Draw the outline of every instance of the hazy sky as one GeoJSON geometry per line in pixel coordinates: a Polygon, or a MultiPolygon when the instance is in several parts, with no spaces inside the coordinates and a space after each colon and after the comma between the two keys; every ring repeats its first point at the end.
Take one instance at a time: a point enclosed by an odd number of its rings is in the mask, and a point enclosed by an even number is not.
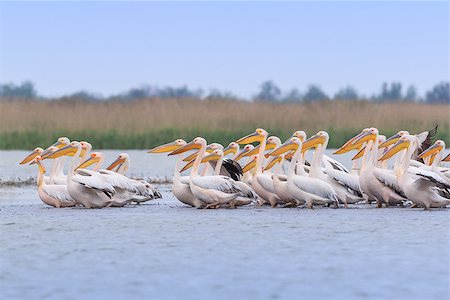
{"type": "Polygon", "coordinates": [[[178,86],[186,84],[193,88],[217,88],[231,91],[241,96],[248,96],[254,93],[262,81],[272,78],[283,90],[295,87],[303,89],[310,83],[318,83],[330,94],[346,84],[353,84],[361,93],[370,94],[379,90],[382,81],[400,81],[407,85],[415,84],[421,93],[439,81],[449,80],[449,2],[228,2],[207,3],[203,2],[67,2],[9,3],[0,3],[0,82],[20,82],[29,78],[43,95],[58,95],[84,89],[104,94],[116,93],[141,84],[150,84],[178,86]]]}

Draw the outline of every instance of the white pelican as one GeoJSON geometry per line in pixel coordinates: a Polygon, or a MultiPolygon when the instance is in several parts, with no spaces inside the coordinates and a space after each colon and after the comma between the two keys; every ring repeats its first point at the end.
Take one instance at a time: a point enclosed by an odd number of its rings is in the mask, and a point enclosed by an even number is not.
{"type": "Polygon", "coordinates": [[[46,204],[57,208],[64,207],[72,207],[76,204],[72,197],[69,194],[66,185],[57,185],[53,184],[51,185],[47,185],[44,180],[44,175],[46,170],[42,162],[42,158],[39,156],[37,156],[32,160],[37,164],[38,168],[37,182],[38,190],[38,194],[42,201],[46,204]]]}
{"type": "Polygon", "coordinates": [[[128,171],[130,162],[129,157],[130,156],[126,153],[122,153],[120,154],[119,154],[116,160],[109,165],[109,166],[105,169],[110,170],[123,175],[126,175],[127,171],[128,171]]]}
{"type": "MultiPolygon", "coordinates": [[[[242,195],[238,196],[235,200],[231,201],[230,205],[233,209],[236,206],[240,206],[249,204],[256,200],[257,196],[253,191],[249,185],[242,181],[235,180],[236,184],[240,186],[240,190],[242,191],[242,195]]],[[[214,175],[222,175],[222,165],[224,157],[224,152],[218,148],[206,156],[202,159],[202,163],[210,161],[217,161],[215,167],[214,171],[214,175]]]]}
{"type": "Polygon", "coordinates": [[[80,154],[82,150],[82,145],[78,142],[71,142],[69,145],[51,154],[48,158],[55,158],[64,155],[73,155],[71,164],[67,178],[67,188],[71,196],[77,203],[81,204],[87,208],[101,208],[107,206],[122,206],[139,197],[149,197],[151,196],[145,186],[141,182],[133,181],[122,175],[108,170],[101,170],[97,172],[85,169],[81,169],[75,170],[80,160],[80,154]]]}
{"type": "Polygon", "coordinates": [[[426,168],[424,168],[428,170],[436,173],[441,176],[450,184],[450,169],[441,167],[439,167],[440,164],[443,160],[443,151],[445,148],[445,142],[441,140],[437,140],[434,144],[420,154],[419,154],[418,158],[421,158],[425,160],[426,158],[433,157],[431,165],[426,168]]]}
{"type": "MultiPolygon", "coordinates": [[[[111,197],[112,201],[110,206],[122,206],[128,203],[127,200],[129,200],[138,204],[148,201],[156,199],[162,197],[158,190],[154,188],[151,184],[143,180],[128,179],[132,183],[138,186],[142,184],[146,187],[147,191],[138,193],[137,195],[131,194],[131,198],[127,198],[127,192],[121,192],[121,194],[115,194],[111,197]]],[[[124,175],[118,172],[107,169],[105,170],[99,170],[104,160],[104,154],[101,152],[91,152],[90,157],[80,164],[75,170],[88,168],[91,164],[96,164],[92,171],[100,171],[100,173],[107,175],[112,174],[109,172],[119,173],[117,174],[124,175]]],[[[122,171],[127,169],[128,158],[128,154],[122,152],[113,164],[109,166],[113,168],[117,167],[122,171]],[[122,166],[126,166],[127,167],[122,169],[122,166]]]]}
{"type": "Polygon", "coordinates": [[[256,142],[260,143],[259,145],[257,157],[255,165],[255,173],[252,178],[252,188],[265,203],[269,203],[272,207],[276,207],[279,204],[285,204],[278,196],[275,191],[273,186],[273,182],[270,176],[262,173],[263,164],[264,156],[264,151],[266,147],[267,140],[268,134],[264,129],[258,128],[255,132],[244,137],[235,142],[240,144],[244,144],[256,142]]]}
{"type": "Polygon", "coordinates": [[[297,137],[293,137],[269,154],[272,156],[279,156],[291,150],[295,151],[294,155],[289,165],[287,176],[287,184],[290,195],[296,199],[300,203],[306,203],[308,208],[313,208],[313,203],[326,204],[334,203],[337,207],[338,201],[337,195],[331,185],[318,179],[306,176],[306,174],[302,166],[303,154],[303,145],[301,140],[297,137]],[[301,166],[299,169],[300,175],[295,174],[295,170],[297,165],[301,166]]]}
{"type": "Polygon", "coordinates": [[[194,162],[189,179],[189,184],[194,197],[207,204],[206,208],[214,208],[224,204],[232,205],[233,201],[239,196],[245,196],[245,193],[235,181],[228,177],[224,176],[199,176],[198,171],[201,161],[206,151],[207,144],[205,139],[198,137],[191,142],[169,154],[170,155],[177,155],[193,149],[200,149],[194,162]]]}
{"type": "MultiPolygon", "coordinates": [[[[176,164],[174,171],[173,178],[172,191],[176,198],[181,202],[190,206],[198,208],[202,208],[206,206],[206,204],[200,200],[196,199],[191,191],[189,183],[189,176],[181,176],[181,166],[183,159],[182,154],[178,154],[176,164]]],[[[147,152],[149,153],[166,153],[174,151],[188,144],[183,139],[178,139],[173,142],[162,145],[152,149],[147,152]]]]}
{"type": "Polygon", "coordinates": [[[359,176],[359,180],[362,191],[370,197],[376,199],[378,207],[382,207],[383,203],[387,207],[391,204],[399,204],[406,200],[403,196],[403,192],[397,189],[393,189],[394,183],[387,185],[389,179],[381,180],[381,177],[388,178],[389,174],[384,170],[376,167],[376,163],[378,160],[379,143],[378,136],[378,130],[375,128],[371,128],[367,131],[365,131],[356,138],[353,142],[354,145],[366,144],[362,160],[361,170],[359,176]]]}
{"type": "Polygon", "coordinates": [[[303,143],[303,147],[302,152],[314,147],[316,148],[312,161],[310,169],[309,176],[313,178],[319,179],[331,185],[336,192],[339,200],[342,203],[346,206],[349,204],[353,204],[364,200],[361,196],[357,183],[354,182],[354,177],[344,171],[335,170],[335,171],[325,169],[325,174],[321,167],[322,159],[328,143],[329,137],[328,133],[324,131],[319,131],[317,134],[311,137],[303,143]],[[330,173],[330,175],[326,174],[326,173],[330,173]]]}
{"type": "MultiPolygon", "coordinates": [[[[429,148],[432,144],[433,140],[435,137],[437,133],[438,125],[437,125],[432,129],[418,134],[412,135],[416,137],[417,137],[419,142],[419,146],[415,153],[414,153],[412,157],[413,161],[417,161],[418,159],[421,163],[422,161],[418,158],[419,150],[419,149],[424,150],[429,148]]],[[[392,145],[398,141],[402,136],[409,135],[409,132],[403,130],[392,136],[389,138],[383,143],[378,146],[381,148],[387,147],[391,145],[392,145]]],[[[412,165],[420,167],[422,166],[412,163],[412,165]]]]}
{"type": "MultiPolygon", "coordinates": [[[[60,169],[61,158],[59,158],[54,160],[52,164],[52,168],[49,176],[44,175],[44,182],[47,184],[66,184],[66,178],[64,177],[57,177],[57,171],[59,167],[60,169]]],[[[25,163],[35,164],[34,158],[38,157],[36,156],[41,156],[44,152],[43,148],[38,147],[36,148],[35,148],[31,154],[30,154],[19,163],[22,164],[27,164],[25,163]]],[[[59,148],[52,146],[48,148],[47,153],[51,153],[57,150],[59,148]]]]}
{"type": "MultiPolygon", "coordinates": [[[[285,206],[297,206],[300,204],[305,204],[300,202],[293,197],[288,190],[287,181],[287,175],[281,174],[284,161],[284,155],[282,156],[277,156],[271,159],[263,170],[263,172],[269,170],[274,166],[274,171],[271,177],[275,193],[280,199],[284,202],[285,206]]],[[[275,145],[273,148],[277,148],[281,146],[281,141],[278,137],[274,136],[270,136],[267,140],[267,144],[275,145]]],[[[266,155],[268,158],[269,154],[266,155]]]]}
{"type": "Polygon", "coordinates": [[[442,207],[450,204],[450,199],[442,197],[438,191],[445,189],[448,190],[450,187],[443,178],[433,172],[417,169],[413,173],[409,167],[411,158],[417,150],[420,144],[420,142],[417,137],[409,135],[405,135],[398,139],[398,140],[393,147],[380,158],[381,161],[389,158],[394,154],[404,149],[407,150],[406,155],[403,157],[401,167],[395,171],[398,179],[398,183],[410,201],[417,205],[422,206],[427,210],[431,208],[442,207]]]}

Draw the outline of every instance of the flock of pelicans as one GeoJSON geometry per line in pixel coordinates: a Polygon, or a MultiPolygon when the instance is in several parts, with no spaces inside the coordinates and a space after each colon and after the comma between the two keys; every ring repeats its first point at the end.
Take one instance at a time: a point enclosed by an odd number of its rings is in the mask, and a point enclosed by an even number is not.
{"type": "MultiPolygon", "coordinates": [[[[346,208],[350,204],[376,202],[378,207],[409,204],[426,209],[444,207],[450,204],[450,169],[443,167],[441,163],[450,161],[450,155],[444,156],[445,143],[440,139],[431,145],[431,140],[436,133],[437,128],[413,136],[404,130],[387,139],[374,128],[367,128],[344,144],[335,154],[342,154],[353,150],[357,151],[350,171],[337,161],[324,154],[329,138],[328,132],[321,131],[307,139],[305,131],[296,131],[284,144],[277,136],[269,136],[267,131],[260,129],[224,147],[218,143],[208,144],[204,138],[198,137],[188,143],[181,139],[149,150],[148,153],[166,153],[177,158],[173,179],[172,192],[179,201],[196,208],[236,207],[248,204],[293,207],[304,205],[309,208],[319,205],[338,207],[342,203],[346,208]],[[305,152],[314,148],[311,164],[305,160],[305,152]],[[248,159],[243,167],[237,162],[243,159],[248,159]],[[189,176],[181,176],[187,169],[191,169],[189,176]],[[241,150],[239,144],[246,144],[241,150]],[[184,154],[193,150],[188,156],[184,154]]],[[[146,181],[131,179],[125,176],[129,165],[129,156],[124,153],[105,169],[100,169],[104,159],[103,152],[90,152],[92,147],[88,142],[69,141],[67,137],[63,137],[47,149],[37,148],[20,163],[37,164],[39,171],[37,181],[39,195],[43,202],[54,207],[67,207],[81,205],[87,208],[120,207],[130,203],[140,203],[162,197],[160,193],[146,181]],[[53,159],[52,169],[48,177],[42,160],[53,159]],[[63,173],[66,157],[72,157],[67,176],[63,173]]]]}

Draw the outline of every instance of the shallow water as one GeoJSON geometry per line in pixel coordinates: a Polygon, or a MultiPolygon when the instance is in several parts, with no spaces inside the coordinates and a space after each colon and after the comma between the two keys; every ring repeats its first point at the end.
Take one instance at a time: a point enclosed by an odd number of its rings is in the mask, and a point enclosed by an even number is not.
{"type": "MultiPolygon", "coordinates": [[[[366,205],[354,206],[350,209],[318,208],[314,210],[298,209],[245,207],[237,209],[199,210],[186,207],[172,197],[169,185],[160,185],[164,198],[139,206],[93,210],[77,208],[56,209],[47,207],[39,199],[33,186],[0,188],[0,294],[2,299],[141,299],[150,297],[160,299],[313,299],[448,299],[450,295],[449,286],[450,265],[449,242],[450,215],[448,209],[425,211],[420,209],[400,208],[377,209],[366,205]]],[[[145,155],[145,176],[156,174],[157,166],[150,167],[154,162],[145,155]]],[[[173,161],[159,159],[159,169],[173,161]]],[[[131,159],[139,165],[139,157],[131,159]]],[[[3,161],[1,170],[4,175],[5,165],[3,161]]]]}

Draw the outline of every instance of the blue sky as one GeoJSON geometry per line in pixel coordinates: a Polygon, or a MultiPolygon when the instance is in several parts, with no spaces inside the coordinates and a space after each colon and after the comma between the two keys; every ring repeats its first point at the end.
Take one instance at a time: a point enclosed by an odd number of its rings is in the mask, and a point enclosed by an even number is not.
{"type": "Polygon", "coordinates": [[[310,83],[319,83],[329,94],[348,84],[353,84],[361,93],[370,94],[379,91],[382,81],[401,81],[406,85],[415,84],[421,93],[440,81],[449,79],[449,2],[207,2],[20,2],[16,3],[2,2],[0,6],[0,82],[20,82],[28,79],[34,82],[41,93],[48,96],[59,95],[84,89],[106,95],[121,92],[131,87],[148,84],[179,86],[186,84],[193,88],[216,88],[231,91],[241,96],[251,96],[263,80],[272,79],[283,89],[295,87],[303,89],[310,83]]]}

